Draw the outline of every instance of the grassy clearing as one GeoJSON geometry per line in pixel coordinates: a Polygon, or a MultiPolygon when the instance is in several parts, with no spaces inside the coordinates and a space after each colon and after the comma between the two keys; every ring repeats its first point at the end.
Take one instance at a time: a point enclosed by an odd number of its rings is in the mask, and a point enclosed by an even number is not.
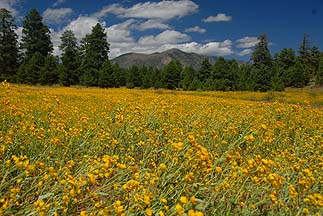
{"type": "Polygon", "coordinates": [[[202,92],[196,93],[148,90],[61,88],[50,88],[8,85],[3,83],[0,88],[0,176],[0,215],[177,215],[292,215],[323,214],[323,196],[322,192],[323,174],[323,109],[312,107],[323,99],[323,93],[299,92],[290,91],[281,93],[242,93],[202,92]]]}

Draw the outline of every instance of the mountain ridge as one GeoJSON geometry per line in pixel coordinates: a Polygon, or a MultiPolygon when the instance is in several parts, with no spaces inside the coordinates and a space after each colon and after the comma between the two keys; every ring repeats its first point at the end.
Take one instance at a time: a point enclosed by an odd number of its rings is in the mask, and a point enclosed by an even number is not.
{"type": "Polygon", "coordinates": [[[195,53],[188,53],[176,48],[174,48],[161,52],[157,52],[149,54],[137,53],[132,52],[130,53],[123,54],[111,60],[113,63],[117,63],[120,67],[126,68],[130,67],[134,65],[139,66],[144,66],[157,68],[161,68],[168,64],[171,60],[179,61],[183,66],[187,66],[192,65],[193,68],[198,69],[200,66],[203,59],[208,58],[211,64],[215,63],[216,57],[212,57],[204,55],[200,55],[195,53]]]}

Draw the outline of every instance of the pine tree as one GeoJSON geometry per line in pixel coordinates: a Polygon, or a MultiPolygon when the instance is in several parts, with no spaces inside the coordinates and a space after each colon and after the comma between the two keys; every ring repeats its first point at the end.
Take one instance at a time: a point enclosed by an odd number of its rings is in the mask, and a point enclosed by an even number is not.
{"type": "Polygon", "coordinates": [[[41,70],[44,65],[44,63],[45,59],[43,55],[38,52],[35,52],[28,61],[24,61],[20,66],[18,70],[17,77],[17,81],[21,83],[30,84],[34,84],[32,85],[38,84],[40,83],[41,71],[41,70]]]}
{"type": "Polygon", "coordinates": [[[252,55],[251,60],[252,60],[254,65],[257,66],[263,65],[270,66],[272,65],[272,60],[268,47],[268,43],[266,34],[263,34],[258,37],[258,41],[259,41],[256,45],[255,49],[252,55]]]}
{"type": "Polygon", "coordinates": [[[298,58],[304,69],[303,78],[304,76],[304,82],[306,86],[310,81],[313,76],[314,76],[315,70],[313,67],[312,63],[313,61],[312,49],[310,45],[309,36],[306,34],[304,34],[304,36],[298,51],[299,55],[298,58]]]}
{"type": "Polygon", "coordinates": [[[277,78],[281,79],[284,84],[284,86],[289,87],[291,86],[291,79],[292,73],[291,73],[294,68],[295,63],[296,61],[296,57],[295,53],[293,49],[289,49],[285,48],[275,55],[275,66],[274,64],[275,70],[275,80],[279,79],[277,78]]]}
{"type": "Polygon", "coordinates": [[[314,46],[312,46],[310,50],[311,57],[310,60],[311,70],[310,72],[311,76],[315,76],[318,70],[320,62],[320,52],[318,47],[314,46]]]}
{"type": "Polygon", "coordinates": [[[126,87],[129,88],[140,87],[142,85],[142,81],[140,75],[140,70],[138,66],[134,65],[129,68],[128,67],[126,78],[126,87]]]}
{"type": "Polygon", "coordinates": [[[105,61],[108,60],[109,44],[107,41],[107,35],[103,27],[99,23],[93,27],[91,34],[86,35],[84,39],[81,42],[81,46],[82,68],[82,73],[83,71],[82,78],[83,84],[89,86],[93,86],[98,85],[99,73],[105,61]]]}
{"type": "Polygon", "coordinates": [[[237,90],[244,91],[254,91],[256,83],[254,75],[256,73],[253,71],[257,70],[258,72],[258,69],[257,68],[253,66],[248,64],[243,64],[245,65],[241,65],[237,74],[237,90]]]}
{"type": "Polygon", "coordinates": [[[323,53],[322,53],[320,58],[320,62],[316,77],[316,83],[315,81],[316,85],[318,85],[323,86],[323,53]]]}
{"type": "Polygon", "coordinates": [[[182,67],[179,61],[171,61],[169,64],[164,67],[164,87],[168,89],[175,89],[179,87],[179,83],[181,79],[182,67]]]}
{"type": "Polygon", "coordinates": [[[232,59],[227,61],[227,68],[228,68],[225,78],[229,80],[230,82],[229,90],[234,91],[232,90],[237,90],[238,80],[238,74],[240,69],[239,66],[238,62],[236,60],[232,59]]]}
{"type": "Polygon", "coordinates": [[[38,52],[40,54],[44,57],[45,57],[53,51],[53,47],[50,36],[50,31],[48,27],[44,24],[43,24],[41,15],[39,13],[36,9],[31,9],[23,21],[23,28],[22,33],[23,33],[21,41],[22,41],[21,46],[24,52],[24,57],[27,61],[32,57],[34,53],[38,52]]]}
{"type": "Polygon", "coordinates": [[[266,91],[270,89],[271,89],[271,81],[273,74],[272,68],[273,64],[272,58],[268,48],[268,43],[267,38],[265,34],[263,34],[258,37],[258,42],[252,55],[251,59],[253,62],[253,72],[252,72],[255,83],[254,90],[262,91],[266,91]]]}
{"type": "Polygon", "coordinates": [[[309,37],[307,34],[304,34],[303,39],[300,46],[298,51],[300,59],[301,59],[302,63],[307,64],[309,64],[310,60],[311,53],[310,52],[310,48],[311,50],[310,46],[309,37]]]}
{"type": "Polygon", "coordinates": [[[152,78],[153,72],[153,68],[151,67],[145,68],[147,67],[143,67],[142,70],[143,75],[142,76],[142,87],[144,88],[148,88],[153,87],[152,78]]]}
{"type": "Polygon", "coordinates": [[[15,32],[16,26],[13,18],[9,10],[2,8],[0,10],[0,82],[6,79],[6,80],[10,81],[14,81],[15,77],[18,67],[18,44],[17,40],[18,36],[15,32]]]}
{"type": "Polygon", "coordinates": [[[205,58],[201,63],[200,70],[199,68],[198,74],[199,80],[202,82],[204,82],[211,77],[211,69],[212,65],[210,63],[208,58],[205,58]]]}
{"type": "Polygon", "coordinates": [[[273,66],[272,71],[273,69],[273,77],[271,79],[271,90],[274,91],[284,91],[285,86],[281,75],[281,71],[282,67],[280,66],[278,65],[280,64],[275,63],[273,66]]]}
{"type": "Polygon", "coordinates": [[[113,67],[110,61],[108,60],[106,60],[103,65],[102,69],[100,71],[98,83],[99,87],[106,88],[110,88],[115,86],[115,83],[113,75],[113,67]]]}
{"type": "Polygon", "coordinates": [[[119,87],[127,85],[126,84],[125,70],[122,68],[117,64],[114,64],[112,65],[113,69],[113,78],[115,83],[115,87],[119,87]]]}
{"type": "Polygon", "coordinates": [[[61,58],[62,62],[62,66],[60,76],[60,82],[65,86],[75,85],[79,83],[79,75],[80,65],[81,63],[79,53],[78,51],[77,40],[72,30],[66,30],[62,35],[60,38],[61,40],[61,44],[59,47],[62,52],[62,56],[61,58]]]}
{"type": "Polygon", "coordinates": [[[218,57],[212,67],[212,78],[215,80],[223,79],[226,72],[227,72],[226,69],[226,61],[223,57],[219,57],[219,59],[218,57]]]}
{"type": "Polygon", "coordinates": [[[297,88],[303,88],[305,86],[306,66],[299,58],[296,62],[295,67],[294,65],[293,73],[291,77],[291,86],[297,88]]]}
{"type": "Polygon", "coordinates": [[[289,68],[293,66],[294,66],[296,59],[295,53],[293,49],[289,48],[283,48],[277,55],[276,53],[275,59],[276,63],[281,67],[285,69],[289,68]]]}
{"type": "Polygon", "coordinates": [[[183,69],[182,75],[182,79],[180,83],[180,84],[184,91],[185,90],[197,90],[195,89],[190,89],[190,86],[193,81],[198,78],[197,75],[196,71],[194,69],[191,65],[188,66],[183,69]]]}
{"type": "Polygon", "coordinates": [[[152,76],[152,84],[154,88],[162,88],[163,86],[163,76],[161,71],[157,68],[156,67],[153,71],[152,76]]]}
{"type": "Polygon", "coordinates": [[[43,85],[50,85],[57,84],[59,80],[58,60],[58,59],[59,58],[52,55],[48,55],[45,59],[44,61],[44,65],[41,69],[39,82],[43,85]]]}

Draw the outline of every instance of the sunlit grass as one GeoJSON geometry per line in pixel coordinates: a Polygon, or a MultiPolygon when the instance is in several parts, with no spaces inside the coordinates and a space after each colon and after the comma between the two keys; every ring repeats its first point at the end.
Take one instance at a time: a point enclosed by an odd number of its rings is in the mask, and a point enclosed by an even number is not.
{"type": "Polygon", "coordinates": [[[0,176],[0,215],[186,215],[290,215],[323,214],[323,173],[323,112],[319,104],[323,99],[323,93],[316,91],[290,91],[277,93],[229,92],[190,92],[154,90],[100,89],[19,86],[3,83],[0,88],[0,176]]]}

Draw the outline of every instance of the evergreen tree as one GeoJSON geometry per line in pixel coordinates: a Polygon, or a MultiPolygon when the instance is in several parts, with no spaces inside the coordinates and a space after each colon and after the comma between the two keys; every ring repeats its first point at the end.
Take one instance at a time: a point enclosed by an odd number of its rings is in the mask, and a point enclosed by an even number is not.
{"type": "Polygon", "coordinates": [[[45,59],[44,61],[44,65],[45,66],[41,67],[40,78],[39,82],[43,85],[50,85],[57,84],[59,80],[58,60],[58,58],[52,55],[48,55],[45,59]]]}
{"type": "Polygon", "coordinates": [[[322,53],[320,58],[320,62],[316,77],[316,82],[314,82],[318,85],[322,86],[323,84],[323,53],[322,53]]]}
{"type": "Polygon", "coordinates": [[[179,61],[171,61],[169,64],[164,67],[164,87],[168,89],[175,89],[179,87],[179,83],[181,79],[182,67],[179,61]]]}
{"type": "Polygon", "coordinates": [[[78,84],[79,82],[80,59],[78,51],[77,40],[72,30],[66,30],[62,35],[60,38],[61,40],[61,44],[58,48],[63,52],[61,58],[62,62],[62,66],[60,74],[60,81],[64,86],[68,86],[78,84]]]}
{"type": "Polygon", "coordinates": [[[91,34],[86,35],[84,39],[82,39],[81,44],[82,69],[82,81],[84,85],[89,86],[94,86],[98,84],[99,74],[104,62],[108,60],[109,44],[107,41],[107,35],[102,26],[99,23],[93,27],[91,34]]]}
{"type": "Polygon", "coordinates": [[[275,60],[280,67],[284,69],[287,69],[293,66],[294,66],[296,60],[296,56],[294,50],[290,48],[284,48],[276,55],[275,60]]]}
{"type": "Polygon", "coordinates": [[[115,85],[115,87],[119,87],[127,85],[126,84],[125,70],[118,65],[119,64],[114,64],[113,66],[112,64],[113,70],[113,77],[115,85]]]}
{"type": "Polygon", "coordinates": [[[239,70],[237,74],[237,89],[243,91],[254,91],[256,83],[255,84],[254,72],[255,70],[259,71],[258,70],[257,68],[252,66],[253,65],[245,64],[241,66],[240,66],[239,70]]]}
{"type": "Polygon", "coordinates": [[[272,65],[272,60],[268,47],[268,43],[266,34],[263,34],[258,37],[258,41],[259,41],[256,45],[255,49],[252,55],[251,60],[252,60],[254,65],[258,67],[258,66],[263,67],[259,65],[263,65],[270,66],[272,65]]]}
{"type": "Polygon", "coordinates": [[[295,61],[297,62],[296,63],[293,69],[293,73],[291,79],[291,86],[297,88],[303,88],[305,85],[306,67],[303,62],[299,59],[295,61]]]}
{"type": "Polygon", "coordinates": [[[311,55],[310,48],[311,50],[310,46],[309,37],[307,34],[304,34],[303,39],[300,46],[298,51],[299,55],[300,58],[303,64],[309,64],[311,55]]]}
{"type": "Polygon", "coordinates": [[[273,73],[273,76],[271,80],[271,90],[274,91],[284,91],[285,86],[281,76],[281,69],[282,69],[278,64],[274,64],[272,69],[273,73]]]}
{"type": "Polygon", "coordinates": [[[273,76],[272,72],[273,72],[271,67],[267,66],[267,65],[262,64],[257,67],[253,66],[253,76],[255,83],[255,85],[254,90],[258,91],[265,92],[271,89],[271,81],[273,76]]]}
{"type": "Polygon", "coordinates": [[[36,9],[31,9],[23,21],[23,28],[22,33],[23,33],[21,41],[22,41],[21,46],[24,52],[24,57],[27,61],[37,52],[43,56],[44,57],[45,57],[52,52],[53,48],[52,42],[51,41],[49,28],[45,25],[43,24],[41,15],[39,13],[36,9]]]}
{"type": "Polygon", "coordinates": [[[311,46],[310,52],[311,56],[310,61],[311,69],[310,73],[312,76],[316,75],[317,72],[319,67],[320,61],[320,54],[321,54],[318,48],[319,47],[314,46],[312,48],[311,46]]]}
{"type": "Polygon", "coordinates": [[[210,63],[208,58],[205,58],[201,63],[200,70],[199,68],[198,75],[200,77],[198,77],[201,82],[205,82],[207,79],[211,78],[211,69],[212,65],[210,63]]]}
{"type": "Polygon", "coordinates": [[[4,80],[13,81],[15,77],[17,71],[18,65],[18,51],[17,40],[18,36],[15,32],[16,26],[13,18],[9,10],[2,8],[0,10],[0,82],[4,80]]]}
{"type": "Polygon", "coordinates": [[[312,49],[310,45],[309,36],[306,34],[304,34],[304,36],[298,51],[299,52],[299,56],[298,57],[300,61],[300,63],[304,69],[303,76],[305,85],[307,85],[310,81],[310,79],[314,76],[315,70],[313,67],[312,63],[313,61],[313,56],[311,51],[312,49]]]}
{"type": "Polygon", "coordinates": [[[226,74],[227,70],[226,65],[226,60],[222,57],[218,57],[220,58],[217,58],[212,67],[212,78],[215,80],[223,79],[225,74],[226,74]]]}
{"type": "Polygon", "coordinates": [[[197,90],[195,89],[191,89],[195,87],[191,86],[191,85],[194,80],[198,78],[197,75],[197,74],[193,67],[191,65],[184,68],[182,74],[182,79],[180,83],[181,88],[183,88],[183,90],[197,90]]]}
{"type": "Polygon", "coordinates": [[[128,69],[126,79],[126,87],[129,88],[140,87],[142,84],[142,82],[140,74],[140,70],[138,66],[134,65],[135,66],[132,66],[128,69]]]}
{"type": "Polygon", "coordinates": [[[152,87],[157,88],[162,88],[164,86],[163,83],[163,79],[162,72],[157,68],[156,67],[153,71],[152,76],[152,87]]]}
{"type": "Polygon", "coordinates": [[[35,52],[28,61],[24,61],[20,66],[18,70],[17,77],[18,82],[28,84],[40,84],[41,70],[44,65],[45,58],[44,57],[41,53],[37,52],[35,52]]]}
{"type": "Polygon", "coordinates": [[[270,89],[271,89],[271,81],[273,74],[272,68],[273,64],[273,63],[268,47],[268,43],[267,38],[265,34],[263,34],[258,37],[258,42],[252,55],[251,59],[253,62],[253,68],[252,72],[253,78],[255,82],[254,90],[262,91],[266,91],[270,89]]]}
{"type": "Polygon", "coordinates": [[[291,82],[292,74],[296,60],[296,56],[294,50],[292,49],[283,48],[279,53],[275,55],[275,79],[277,80],[278,78],[281,79],[284,84],[284,86],[288,87],[291,86],[291,82]]]}
{"type": "Polygon", "coordinates": [[[142,87],[144,88],[148,88],[153,87],[152,78],[153,72],[153,68],[151,67],[148,68],[144,67],[142,69],[142,87]]]}
{"type": "Polygon", "coordinates": [[[113,67],[110,61],[108,60],[106,60],[103,65],[102,69],[100,71],[98,83],[99,87],[106,88],[110,88],[115,86],[115,81],[113,75],[113,67]]]}
{"type": "Polygon", "coordinates": [[[229,80],[230,82],[230,91],[237,90],[238,82],[238,74],[240,69],[239,66],[238,62],[236,60],[232,59],[232,60],[227,61],[228,72],[226,74],[225,78],[229,80]]]}

